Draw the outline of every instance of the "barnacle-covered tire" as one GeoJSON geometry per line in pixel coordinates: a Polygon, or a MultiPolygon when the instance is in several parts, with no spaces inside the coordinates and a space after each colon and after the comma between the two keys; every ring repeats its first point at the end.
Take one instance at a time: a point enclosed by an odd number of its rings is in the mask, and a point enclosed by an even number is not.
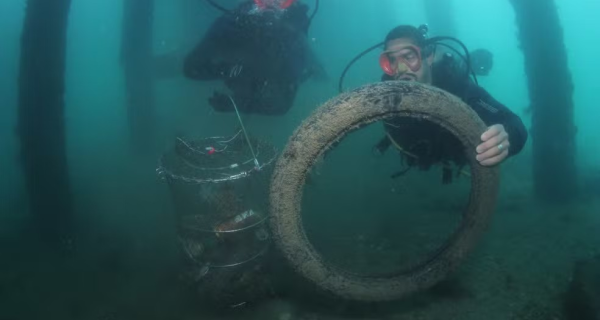
{"type": "Polygon", "coordinates": [[[430,86],[411,82],[391,81],[368,85],[343,94],[327,102],[315,111],[294,133],[277,162],[270,190],[271,217],[270,222],[276,245],[298,273],[325,291],[346,299],[369,302],[394,300],[430,287],[442,280],[461,263],[485,230],[495,208],[499,182],[499,169],[495,167],[483,167],[475,161],[475,149],[486,126],[474,111],[458,98],[446,92],[430,86]],[[471,170],[471,190],[468,204],[463,214],[462,223],[437,252],[424,262],[409,271],[386,276],[356,275],[327,263],[311,244],[304,230],[301,213],[301,202],[306,176],[315,161],[349,133],[371,123],[394,116],[402,116],[424,119],[436,123],[449,131],[460,140],[468,157],[471,170]]]}

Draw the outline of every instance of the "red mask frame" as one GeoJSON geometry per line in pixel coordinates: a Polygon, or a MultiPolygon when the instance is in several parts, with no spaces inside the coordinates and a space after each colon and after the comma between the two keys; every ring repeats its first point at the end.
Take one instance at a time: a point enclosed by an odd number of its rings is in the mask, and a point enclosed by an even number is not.
{"type": "MultiPolygon", "coordinates": [[[[295,1],[296,0],[286,0],[282,2],[280,2],[279,7],[280,10],[286,9],[292,5],[295,1]]],[[[260,8],[262,9],[266,9],[268,6],[268,5],[265,0],[254,0],[255,4],[260,8]]]]}
{"type": "Polygon", "coordinates": [[[414,45],[408,45],[399,48],[395,48],[385,51],[380,54],[379,61],[380,66],[385,73],[391,76],[398,74],[400,68],[400,64],[404,66],[402,73],[404,73],[411,69],[412,72],[416,72],[421,69],[422,61],[421,48],[414,45]],[[389,55],[390,53],[399,52],[406,49],[411,49],[416,55],[416,61],[411,61],[403,56],[395,57],[393,63],[390,59],[389,55]]]}

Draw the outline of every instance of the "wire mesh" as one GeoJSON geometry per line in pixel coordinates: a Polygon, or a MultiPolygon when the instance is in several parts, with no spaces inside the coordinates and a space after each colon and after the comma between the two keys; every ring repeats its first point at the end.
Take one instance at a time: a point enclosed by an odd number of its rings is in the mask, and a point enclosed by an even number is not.
{"type": "Polygon", "coordinates": [[[193,284],[201,284],[202,290],[216,300],[221,292],[229,304],[238,304],[247,298],[234,298],[247,295],[261,286],[262,276],[258,271],[263,265],[270,246],[270,235],[266,224],[267,218],[269,184],[277,151],[275,147],[267,141],[250,136],[246,137],[241,130],[230,136],[222,136],[192,139],[179,137],[175,140],[174,147],[162,156],[156,173],[169,184],[177,220],[178,237],[184,262],[186,279],[193,284]],[[246,284],[238,281],[242,275],[246,284]]]}

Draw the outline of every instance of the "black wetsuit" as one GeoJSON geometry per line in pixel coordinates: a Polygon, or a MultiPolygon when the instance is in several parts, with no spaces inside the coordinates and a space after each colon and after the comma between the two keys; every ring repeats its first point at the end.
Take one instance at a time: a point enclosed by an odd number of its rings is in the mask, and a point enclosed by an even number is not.
{"type": "MultiPolygon", "coordinates": [[[[528,138],[527,130],[520,118],[508,108],[495,99],[484,89],[473,82],[462,69],[455,67],[460,65],[450,55],[433,65],[433,85],[459,97],[475,111],[486,125],[502,124],[509,136],[510,145],[509,156],[517,155],[523,148],[528,138]]],[[[444,129],[439,126],[427,121],[419,121],[409,118],[397,118],[386,122],[385,126],[388,133],[402,149],[418,157],[404,157],[410,166],[415,165],[427,170],[431,165],[441,163],[448,164],[452,162],[460,167],[467,163],[463,147],[457,139],[444,129]]],[[[376,147],[381,151],[387,149],[393,142],[386,136],[376,147]]],[[[390,76],[384,75],[381,80],[385,81],[394,80],[390,76]]]]}
{"type": "MultiPolygon", "coordinates": [[[[256,12],[252,1],[246,1],[231,12],[224,14],[214,22],[201,41],[186,58],[184,72],[187,77],[196,80],[222,80],[229,90],[241,112],[271,115],[285,114],[293,104],[299,85],[312,75],[311,62],[311,54],[307,39],[307,33],[310,22],[307,5],[297,2],[282,12],[280,17],[272,11],[256,12]]],[[[209,102],[215,110],[223,112],[235,111],[226,94],[215,91],[209,102]]]]}

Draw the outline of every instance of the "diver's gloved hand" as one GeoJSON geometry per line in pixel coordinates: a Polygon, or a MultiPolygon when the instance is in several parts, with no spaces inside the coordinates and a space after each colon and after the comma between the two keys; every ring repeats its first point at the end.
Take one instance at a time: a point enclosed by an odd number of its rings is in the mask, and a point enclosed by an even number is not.
{"type": "Polygon", "coordinates": [[[231,101],[227,95],[219,92],[218,91],[214,91],[212,96],[209,99],[209,104],[216,110],[214,111],[223,112],[230,112],[235,111],[233,105],[231,101]]]}
{"type": "Polygon", "coordinates": [[[483,142],[477,148],[477,154],[476,158],[480,163],[481,165],[488,166],[492,166],[500,163],[508,157],[510,144],[509,140],[509,136],[503,125],[497,124],[490,127],[482,134],[481,138],[483,142]]]}

